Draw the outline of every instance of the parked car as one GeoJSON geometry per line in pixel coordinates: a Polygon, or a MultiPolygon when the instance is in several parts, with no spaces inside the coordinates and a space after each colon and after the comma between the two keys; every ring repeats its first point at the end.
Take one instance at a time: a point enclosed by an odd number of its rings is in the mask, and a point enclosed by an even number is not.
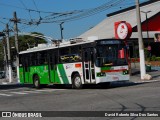
{"type": "Polygon", "coordinates": [[[5,71],[0,71],[0,79],[5,78],[5,71]]]}

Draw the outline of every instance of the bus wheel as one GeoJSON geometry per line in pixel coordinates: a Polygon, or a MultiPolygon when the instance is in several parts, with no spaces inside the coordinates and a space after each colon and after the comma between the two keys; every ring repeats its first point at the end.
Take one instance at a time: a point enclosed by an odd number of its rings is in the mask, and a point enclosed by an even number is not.
{"type": "Polygon", "coordinates": [[[39,89],[41,87],[40,84],[39,77],[40,76],[36,75],[34,77],[34,83],[33,83],[35,88],[39,89]]]}
{"type": "Polygon", "coordinates": [[[72,79],[72,88],[77,89],[81,89],[82,88],[82,84],[80,75],[79,74],[75,74],[73,78],[72,79]]]}

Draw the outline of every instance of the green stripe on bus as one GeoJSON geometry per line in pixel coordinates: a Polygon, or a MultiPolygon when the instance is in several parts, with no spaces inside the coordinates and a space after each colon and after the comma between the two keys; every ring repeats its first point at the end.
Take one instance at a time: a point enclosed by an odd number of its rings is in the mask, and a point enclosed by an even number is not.
{"type": "Polygon", "coordinates": [[[58,68],[60,75],[61,76],[64,83],[65,84],[69,84],[69,83],[66,73],[64,69],[63,64],[59,64],[58,67],[58,68]]]}

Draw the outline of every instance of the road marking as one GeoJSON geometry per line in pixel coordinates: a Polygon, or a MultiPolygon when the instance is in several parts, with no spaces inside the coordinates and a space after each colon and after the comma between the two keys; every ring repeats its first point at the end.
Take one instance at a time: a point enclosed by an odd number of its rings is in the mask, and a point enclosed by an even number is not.
{"type": "Polygon", "coordinates": [[[22,91],[25,93],[39,93],[41,92],[35,91],[22,91]]]}
{"type": "Polygon", "coordinates": [[[66,90],[64,89],[45,89],[41,90],[35,90],[31,91],[33,90],[28,91],[24,91],[16,92],[11,92],[9,93],[16,94],[23,95],[31,93],[38,93],[47,92],[51,92],[55,91],[66,90]]]}
{"type": "Polygon", "coordinates": [[[8,91],[13,91],[20,90],[29,89],[31,88],[17,88],[13,89],[5,90],[0,90],[5,92],[8,91]]]}
{"type": "Polygon", "coordinates": [[[1,96],[13,96],[9,94],[4,94],[0,93],[1,96]]]}
{"type": "Polygon", "coordinates": [[[45,92],[50,91],[48,92],[52,91],[56,91],[65,90],[67,89],[45,89],[41,90],[34,90],[37,91],[43,92],[44,90],[44,92],[47,91],[45,92]]]}
{"type": "Polygon", "coordinates": [[[54,91],[61,91],[62,90],[62,91],[67,89],[42,89],[42,90],[36,90],[35,89],[32,91],[32,89],[31,90],[25,90],[25,91],[13,91],[13,92],[11,92],[10,90],[5,90],[9,92],[9,94],[0,93],[0,96],[13,96],[13,95],[11,95],[11,94],[26,95],[26,94],[31,94],[31,93],[54,92],[54,91]],[[10,94],[10,93],[12,93],[10,94]]]}
{"type": "Polygon", "coordinates": [[[23,90],[21,91],[26,90],[33,91],[31,90],[36,91],[52,91],[59,90],[57,91],[62,90],[67,90],[65,89],[43,89],[39,90],[31,88],[16,88],[16,89],[2,90],[0,90],[1,91],[7,92],[8,90],[9,92],[12,91],[23,90]]]}
{"type": "Polygon", "coordinates": [[[10,93],[23,95],[26,94],[27,94],[29,93],[19,92],[10,92],[10,93]]]}

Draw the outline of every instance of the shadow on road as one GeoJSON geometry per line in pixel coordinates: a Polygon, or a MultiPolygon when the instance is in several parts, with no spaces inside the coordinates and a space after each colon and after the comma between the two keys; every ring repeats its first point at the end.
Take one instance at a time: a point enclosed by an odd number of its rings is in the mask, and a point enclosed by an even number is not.
{"type": "Polygon", "coordinates": [[[26,87],[31,87],[32,89],[33,85],[25,84],[26,85],[22,84],[10,84],[6,85],[0,85],[0,90],[6,89],[4,90],[10,89],[14,89],[26,87]]]}
{"type": "MultiPolygon", "coordinates": [[[[108,87],[109,86],[104,87],[104,86],[102,87],[101,85],[97,84],[98,85],[92,84],[88,84],[83,86],[83,89],[111,89],[115,88],[126,87],[135,86],[143,84],[148,84],[146,83],[136,83],[129,81],[125,82],[112,82],[110,86],[108,87]]],[[[12,89],[23,88],[27,88],[25,87],[29,88],[33,88],[32,89],[34,88],[33,85],[29,84],[15,84],[11,85],[0,85],[0,90],[7,89],[12,89]]],[[[71,89],[73,90],[71,85],[61,85],[57,84],[59,85],[44,85],[40,88],[43,89],[47,88],[50,89],[71,89]]]]}
{"type": "MultiPolygon", "coordinates": [[[[98,85],[92,84],[83,85],[83,89],[110,89],[122,87],[126,87],[140,85],[145,83],[141,83],[127,82],[112,82],[110,86],[108,88],[107,86],[105,87],[103,86],[102,88],[101,85],[97,84],[98,85]]],[[[49,85],[51,86],[47,86],[44,88],[48,88],[55,89],[53,88],[60,89],[72,89],[73,90],[71,85],[49,85]]]]}

